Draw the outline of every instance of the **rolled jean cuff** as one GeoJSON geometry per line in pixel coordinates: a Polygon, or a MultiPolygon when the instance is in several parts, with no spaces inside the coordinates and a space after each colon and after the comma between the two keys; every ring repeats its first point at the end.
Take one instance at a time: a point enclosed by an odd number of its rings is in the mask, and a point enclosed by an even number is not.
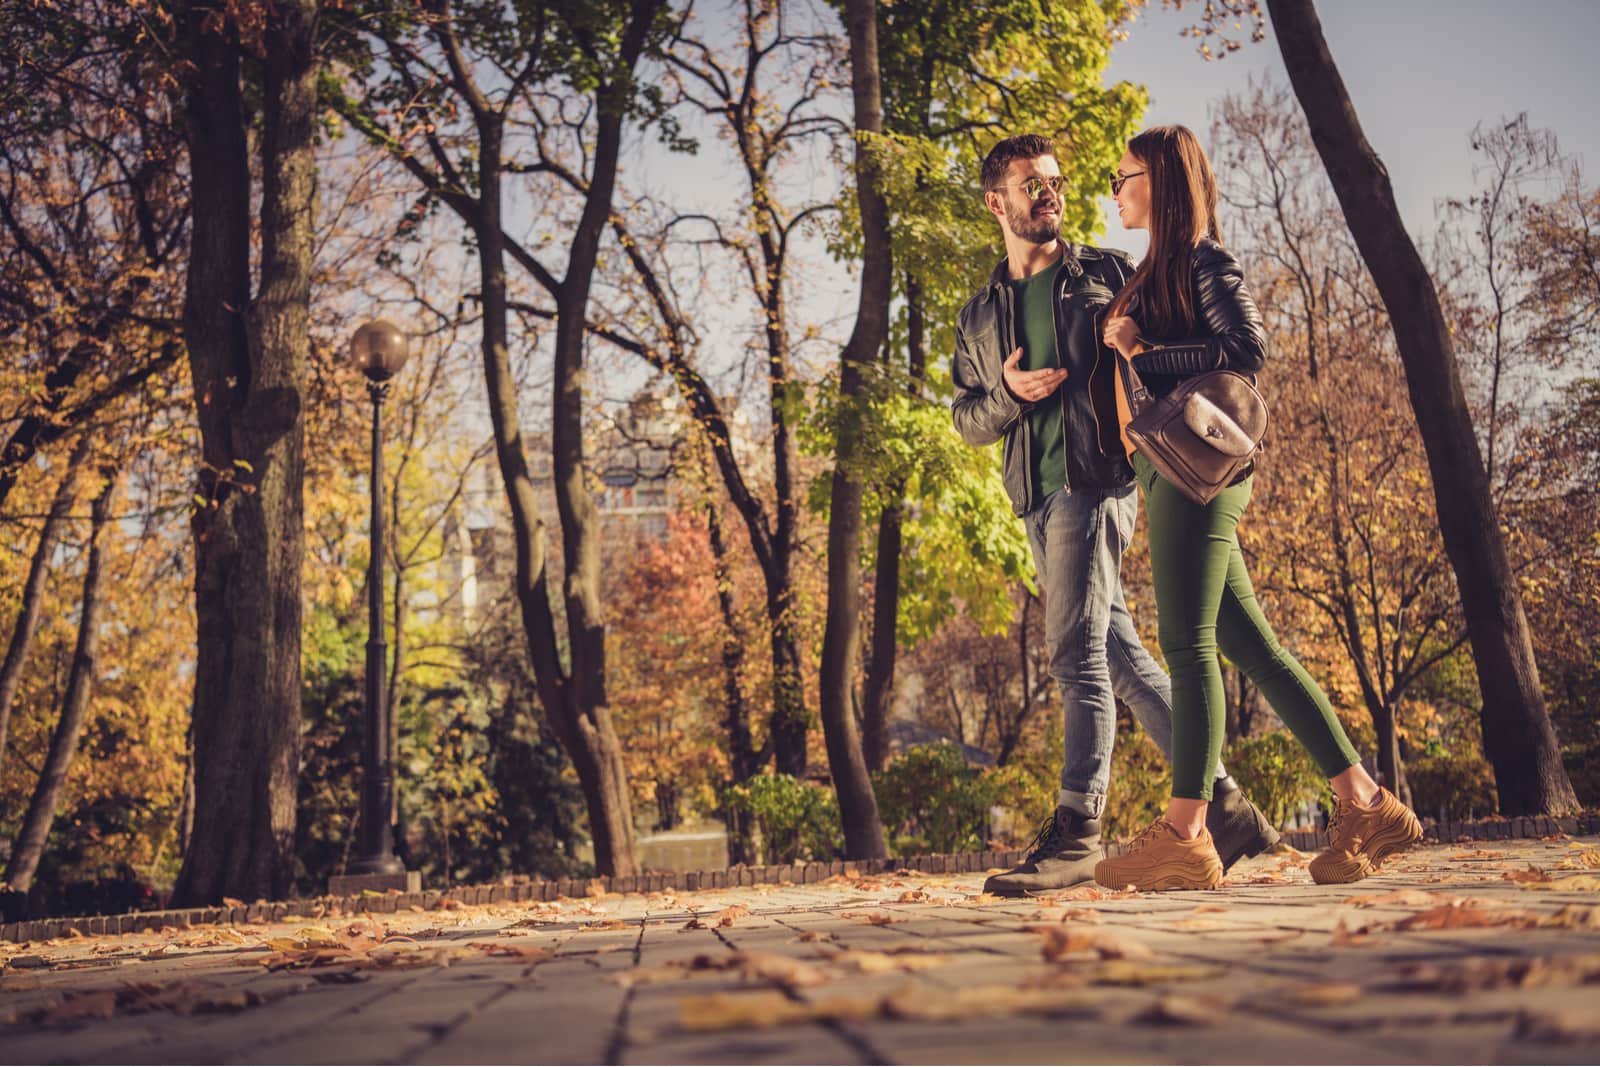
{"type": "Polygon", "coordinates": [[[1103,814],[1106,802],[1106,794],[1078,792],[1062,788],[1058,794],[1058,807],[1067,807],[1090,818],[1098,819],[1103,814]]]}

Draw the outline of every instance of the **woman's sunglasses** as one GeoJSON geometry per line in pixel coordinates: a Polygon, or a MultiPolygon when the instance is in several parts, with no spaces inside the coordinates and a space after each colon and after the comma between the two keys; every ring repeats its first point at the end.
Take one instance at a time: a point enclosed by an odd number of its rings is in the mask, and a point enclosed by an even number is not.
{"type": "Polygon", "coordinates": [[[1132,178],[1144,175],[1147,172],[1135,172],[1125,175],[1118,172],[1113,172],[1109,177],[1109,181],[1111,192],[1113,196],[1118,195],[1123,185],[1132,178]]]}

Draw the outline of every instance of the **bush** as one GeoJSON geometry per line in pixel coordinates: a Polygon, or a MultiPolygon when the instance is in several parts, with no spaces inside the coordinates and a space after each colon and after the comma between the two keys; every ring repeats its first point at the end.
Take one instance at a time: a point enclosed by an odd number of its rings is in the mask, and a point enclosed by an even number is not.
{"type": "Polygon", "coordinates": [[[984,847],[989,811],[997,796],[998,779],[968,764],[959,746],[943,741],[934,745],[916,745],[893,759],[887,768],[873,777],[880,816],[888,832],[890,849],[897,854],[944,853],[979,850],[984,847]]]}
{"type": "Polygon", "coordinates": [[[1282,827],[1308,798],[1326,808],[1331,805],[1331,791],[1327,781],[1313,758],[1287,731],[1280,730],[1240,739],[1224,753],[1224,763],[1249,798],[1275,826],[1282,827]]]}
{"type": "Polygon", "coordinates": [[[1412,792],[1413,808],[1424,817],[1442,814],[1451,819],[1492,814],[1498,807],[1492,769],[1477,751],[1452,752],[1436,751],[1419,754],[1406,764],[1405,775],[1412,792]]]}
{"type": "Polygon", "coordinates": [[[832,859],[840,853],[843,841],[840,817],[834,791],[782,774],[763,774],[729,787],[724,794],[723,803],[729,810],[748,812],[755,819],[766,862],[770,864],[791,863],[799,860],[832,859]]]}
{"type": "Polygon", "coordinates": [[[1131,713],[1119,707],[1117,733],[1114,746],[1106,809],[1102,817],[1102,833],[1111,838],[1127,837],[1143,829],[1164,813],[1171,793],[1171,775],[1166,759],[1149,735],[1137,727],[1131,713]]]}

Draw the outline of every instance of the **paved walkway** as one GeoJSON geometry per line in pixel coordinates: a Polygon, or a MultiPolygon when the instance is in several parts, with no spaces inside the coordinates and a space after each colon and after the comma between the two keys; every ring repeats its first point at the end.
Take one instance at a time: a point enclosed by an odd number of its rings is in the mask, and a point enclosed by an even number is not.
{"type": "Polygon", "coordinates": [[[734,1063],[1144,1062],[1327,1063],[1595,1063],[1600,1045],[1600,838],[1433,845],[1394,860],[1380,876],[1351,887],[1315,887],[1303,869],[1310,856],[1285,852],[1239,865],[1221,891],[1119,895],[1088,887],[1020,903],[980,895],[981,875],[843,877],[825,883],[454,908],[356,919],[304,917],[279,924],[0,944],[0,1062],[11,1063],[734,1063]]]}

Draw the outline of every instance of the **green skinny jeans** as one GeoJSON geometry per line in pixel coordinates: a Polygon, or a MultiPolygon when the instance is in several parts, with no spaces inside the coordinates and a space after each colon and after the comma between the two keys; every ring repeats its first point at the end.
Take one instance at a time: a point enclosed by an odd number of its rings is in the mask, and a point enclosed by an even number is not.
{"type": "Polygon", "coordinates": [[[1224,740],[1226,699],[1218,652],[1243,671],[1330,779],[1360,761],[1322,689],[1280,644],[1260,609],[1237,541],[1236,529],[1252,493],[1252,477],[1225,489],[1207,506],[1198,506],[1162,478],[1142,455],[1132,460],[1145,502],[1160,646],[1172,681],[1172,764],[1174,797],[1211,800],[1212,776],[1224,740]]]}

